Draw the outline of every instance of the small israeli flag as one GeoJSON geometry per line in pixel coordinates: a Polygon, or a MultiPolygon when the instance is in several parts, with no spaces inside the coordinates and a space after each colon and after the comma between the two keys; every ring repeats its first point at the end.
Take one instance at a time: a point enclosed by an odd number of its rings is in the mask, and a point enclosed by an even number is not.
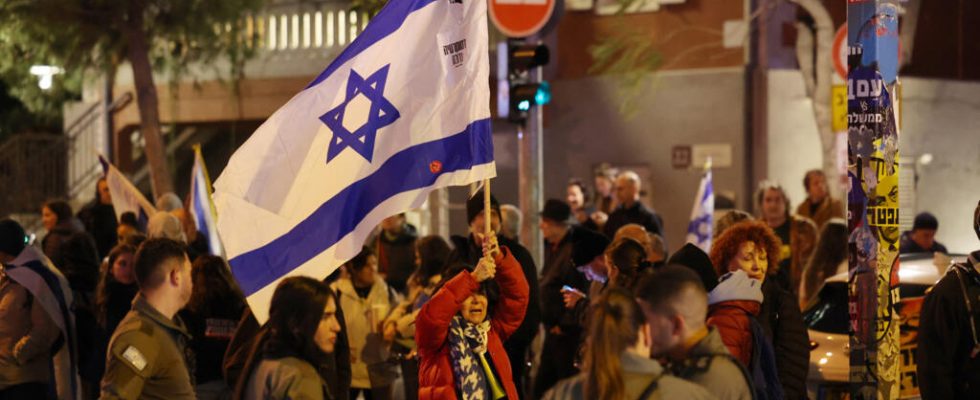
{"type": "Polygon", "coordinates": [[[218,235],[216,221],[217,217],[211,197],[212,192],[210,179],[199,146],[195,145],[194,149],[195,157],[192,169],[191,186],[189,197],[189,212],[193,219],[197,231],[204,235],[207,241],[210,254],[219,256],[223,255],[223,249],[218,235]]]}
{"type": "Polygon", "coordinates": [[[100,154],[99,159],[102,166],[118,222],[121,218],[122,214],[129,212],[134,213],[141,228],[145,229],[149,218],[156,212],[154,205],[146,199],[142,193],[113,165],[100,154]]]}
{"type": "Polygon", "coordinates": [[[489,65],[486,2],[478,1],[428,0],[391,0],[366,28],[312,83],[271,116],[232,157],[215,184],[214,200],[219,217],[218,229],[233,272],[260,323],[267,318],[268,305],[277,283],[291,274],[324,278],[357,253],[372,229],[386,217],[421,206],[431,190],[452,185],[466,185],[495,175],[490,123],[489,65]]]}
{"type": "Polygon", "coordinates": [[[702,177],[692,210],[691,217],[686,236],[686,241],[694,244],[709,254],[712,240],[714,201],[711,166],[710,159],[706,164],[704,173],[702,177]]]}

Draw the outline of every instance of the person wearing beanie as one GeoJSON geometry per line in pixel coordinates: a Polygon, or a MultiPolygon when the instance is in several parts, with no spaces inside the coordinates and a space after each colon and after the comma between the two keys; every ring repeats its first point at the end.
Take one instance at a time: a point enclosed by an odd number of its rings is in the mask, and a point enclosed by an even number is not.
{"type": "MultiPolygon", "coordinates": [[[[980,398],[980,353],[980,278],[980,249],[970,254],[966,262],[954,264],[926,295],[921,308],[918,336],[918,346],[916,358],[918,381],[922,400],[980,398]]],[[[980,201],[973,214],[975,233],[980,240],[980,201]]]]}
{"type": "MultiPolygon", "coordinates": [[[[530,288],[528,305],[524,319],[518,329],[512,333],[503,345],[510,361],[513,381],[519,393],[525,393],[527,367],[526,359],[528,350],[537,332],[542,319],[540,293],[537,268],[529,251],[519,243],[501,234],[501,206],[495,197],[491,195],[491,230],[496,233],[497,241],[501,247],[506,247],[517,261],[530,288]]],[[[450,239],[454,248],[447,261],[446,266],[460,263],[476,266],[483,254],[484,231],[485,227],[484,192],[481,190],[471,196],[466,203],[467,220],[469,224],[469,234],[465,236],[453,235],[450,239]]]]}
{"type": "Polygon", "coordinates": [[[900,239],[900,254],[921,253],[933,253],[938,252],[948,254],[947,248],[942,244],[935,240],[935,236],[938,230],[939,224],[937,218],[932,214],[928,212],[922,212],[915,216],[912,230],[903,232],[900,239]]]}
{"type": "Polygon", "coordinates": [[[28,245],[24,230],[16,221],[5,219],[0,221],[0,300],[0,343],[5,343],[0,348],[0,399],[15,398],[48,398],[50,393],[56,393],[58,398],[76,398],[75,388],[78,383],[78,373],[76,364],[77,350],[73,315],[64,311],[73,305],[72,293],[65,278],[40,251],[28,245]],[[63,337],[65,344],[55,349],[55,342],[63,337]]]}
{"type": "Polygon", "coordinates": [[[706,291],[710,292],[718,285],[718,276],[709,256],[697,246],[691,243],[687,243],[680,249],[672,255],[666,264],[672,264],[684,266],[694,271],[699,277],[706,291]]]}
{"type": "MultiPolygon", "coordinates": [[[[594,245],[598,233],[575,225],[570,206],[561,200],[548,199],[540,213],[540,228],[544,237],[545,257],[545,264],[541,274],[541,304],[546,335],[541,353],[550,355],[542,358],[534,384],[535,398],[539,398],[558,381],[575,375],[579,372],[575,367],[575,352],[568,349],[578,349],[582,327],[574,310],[567,309],[562,291],[567,286],[582,293],[587,293],[589,285],[585,275],[577,267],[586,264],[596,256],[587,257],[586,247],[594,245]],[[576,248],[580,248],[579,259],[583,264],[577,264],[573,256],[576,248]]],[[[602,254],[601,248],[596,254],[602,254]]]]}

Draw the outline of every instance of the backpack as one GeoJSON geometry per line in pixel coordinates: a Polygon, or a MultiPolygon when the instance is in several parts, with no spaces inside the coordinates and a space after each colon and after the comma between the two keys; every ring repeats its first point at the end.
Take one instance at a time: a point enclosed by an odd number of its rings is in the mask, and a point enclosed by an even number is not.
{"type": "Polygon", "coordinates": [[[750,315],[749,317],[753,348],[748,369],[749,379],[752,385],[754,395],[753,399],[768,400],[782,400],[785,396],[778,375],[773,346],[767,337],[757,319],[750,315]]]}

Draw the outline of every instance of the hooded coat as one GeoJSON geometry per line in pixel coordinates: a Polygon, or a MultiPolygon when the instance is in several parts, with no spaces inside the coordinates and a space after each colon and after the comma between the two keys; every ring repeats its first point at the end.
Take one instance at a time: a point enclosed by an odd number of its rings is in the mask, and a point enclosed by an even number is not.
{"type": "Polygon", "coordinates": [[[725,275],[720,283],[709,294],[709,306],[707,324],[716,327],[726,347],[733,356],[741,361],[744,366],[749,366],[752,354],[753,339],[751,335],[750,317],[757,317],[760,313],[763,296],[761,282],[751,278],[743,271],[739,270],[725,275]]]}
{"type": "MultiPolygon", "coordinates": [[[[450,400],[458,398],[450,356],[450,347],[448,341],[449,330],[452,319],[460,310],[463,302],[479,288],[479,284],[471,274],[463,272],[450,279],[423,307],[416,318],[416,339],[420,361],[419,376],[419,400],[450,400]]],[[[506,247],[501,247],[501,255],[496,258],[497,269],[495,278],[500,287],[501,298],[491,317],[491,326],[487,340],[487,354],[509,399],[519,399],[512,375],[511,366],[502,342],[518,329],[523,319],[528,305],[529,287],[516,260],[506,247]]]]}

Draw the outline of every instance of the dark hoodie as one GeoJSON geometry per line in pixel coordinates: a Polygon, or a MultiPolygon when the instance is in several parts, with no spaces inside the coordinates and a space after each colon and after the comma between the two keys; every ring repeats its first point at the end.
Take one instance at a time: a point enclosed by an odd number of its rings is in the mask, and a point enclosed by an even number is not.
{"type": "Polygon", "coordinates": [[[396,237],[392,238],[382,229],[370,243],[378,258],[378,271],[385,275],[386,283],[392,288],[400,293],[405,293],[407,280],[415,270],[415,243],[418,237],[416,229],[413,225],[405,223],[402,230],[396,237]]]}

